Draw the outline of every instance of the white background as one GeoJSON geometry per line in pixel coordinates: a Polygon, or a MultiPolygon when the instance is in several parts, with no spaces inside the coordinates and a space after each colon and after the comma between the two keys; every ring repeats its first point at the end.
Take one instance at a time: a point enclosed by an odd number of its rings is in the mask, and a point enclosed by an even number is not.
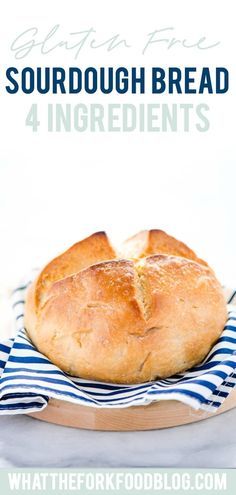
{"type": "MultiPolygon", "coordinates": [[[[235,225],[235,84],[234,25],[233,2],[176,0],[170,1],[99,1],[37,2],[16,0],[1,8],[0,27],[1,38],[0,51],[0,207],[1,223],[0,266],[2,298],[1,318],[3,319],[7,291],[33,266],[39,266],[72,243],[97,230],[105,230],[118,242],[142,228],[160,228],[184,241],[213,266],[222,283],[232,286],[236,285],[235,250],[236,246],[235,225]],[[97,95],[90,96],[7,95],[4,90],[4,70],[11,65],[18,66],[95,66],[198,66],[226,66],[230,73],[230,92],[224,95],[154,96],[150,94],[138,96],[97,95]],[[32,103],[38,103],[42,111],[48,102],[75,103],[82,101],[88,103],[180,103],[187,102],[195,104],[203,102],[210,106],[210,132],[146,133],[69,133],[49,134],[43,126],[34,134],[25,125],[26,114],[32,103]],[[95,27],[98,39],[105,40],[118,32],[132,44],[132,49],[119,49],[109,52],[105,50],[92,51],[87,47],[75,62],[71,53],[62,49],[43,57],[38,49],[21,61],[16,61],[10,50],[11,43],[17,34],[32,26],[39,27],[39,40],[43,38],[55,24],[61,24],[62,39],[72,32],[95,27]],[[185,49],[178,45],[168,51],[165,44],[155,46],[144,56],[140,53],[148,32],[170,26],[174,27],[174,37],[181,39],[186,38],[193,43],[205,35],[210,42],[221,41],[220,45],[212,50],[185,49]]],[[[2,333],[6,329],[2,321],[2,333]]]]}

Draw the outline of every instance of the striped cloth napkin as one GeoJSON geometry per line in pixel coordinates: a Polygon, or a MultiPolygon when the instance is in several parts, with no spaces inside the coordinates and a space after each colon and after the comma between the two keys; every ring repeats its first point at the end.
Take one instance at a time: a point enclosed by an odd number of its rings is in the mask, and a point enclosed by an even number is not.
{"type": "Polygon", "coordinates": [[[219,408],[236,384],[236,305],[236,291],[227,292],[228,308],[228,319],[221,336],[204,361],[199,365],[184,373],[176,375],[168,379],[134,385],[128,385],[110,384],[80,379],[67,375],[49,361],[45,356],[38,352],[28,337],[23,326],[25,295],[28,283],[16,288],[13,294],[13,305],[17,328],[17,333],[16,337],[0,343],[0,414],[20,414],[24,412],[34,412],[45,408],[50,398],[55,398],[93,407],[127,407],[135,405],[144,405],[156,400],[178,400],[194,408],[214,412],[219,408]]]}

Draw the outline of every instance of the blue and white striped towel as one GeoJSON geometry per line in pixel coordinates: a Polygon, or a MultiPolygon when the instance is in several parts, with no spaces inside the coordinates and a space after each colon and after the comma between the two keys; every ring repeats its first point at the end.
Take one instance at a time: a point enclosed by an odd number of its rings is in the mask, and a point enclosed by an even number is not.
{"type": "Polygon", "coordinates": [[[135,385],[117,385],[85,380],[68,376],[54,365],[34,347],[27,336],[23,324],[25,295],[27,284],[15,289],[13,296],[14,300],[13,304],[17,326],[17,336],[0,344],[0,414],[17,414],[36,411],[46,408],[49,398],[55,398],[93,407],[128,407],[134,405],[143,405],[158,400],[177,400],[189,405],[195,409],[201,409],[213,412],[217,410],[236,384],[236,306],[232,305],[236,298],[236,291],[228,296],[228,320],[221,336],[206,358],[204,362],[185,373],[163,380],[135,385]]]}

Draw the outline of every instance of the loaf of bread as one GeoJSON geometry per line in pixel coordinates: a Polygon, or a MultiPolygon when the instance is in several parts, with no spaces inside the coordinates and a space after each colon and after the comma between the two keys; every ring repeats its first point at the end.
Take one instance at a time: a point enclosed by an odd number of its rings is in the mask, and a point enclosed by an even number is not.
{"type": "Polygon", "coordinates": [[[28,290],[25,311],[25,326],[28,334],[38,350],[46,356],[56,365],[68,374],[86,379],[116,383],[133,384],[167,377],[186,370],[203,360],[222,332],[227,317],[226,304],[221,287],[212,269],[183,243],[159,230],[143,231],[126,241],[119,251],[114,250],[105,232],[96,233],[76,244],[52,261],[44,268],[28,290]]]}

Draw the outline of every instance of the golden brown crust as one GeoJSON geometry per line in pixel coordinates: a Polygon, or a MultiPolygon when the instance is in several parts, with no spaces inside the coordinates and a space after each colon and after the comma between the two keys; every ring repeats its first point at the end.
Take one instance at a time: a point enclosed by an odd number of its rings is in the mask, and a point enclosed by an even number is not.
{"type": "Polygon", "coordinates": [[[206,265],[206,262],[198,258],[196,254],[186,245],[182,242],[177,240],[173,237],[167,234],[161,230],[154,229],[142,231],[135,235],[130,238],[124,242],[122,248],[122,252],[125,258],[133,258],[137,259],[155,254],[167,254],[184,257],[188,259],[193,260],[206,265]]]}
{"type": "MultiPolygon", "coordinates": [[[[120,383],[137,383],[171,375],[185,370],[200,362],[205,356],[222,331],[226,318],[226,306],[220,285],[211,269],[200,262],[171,254],[160,254],[143,257],[143,253],[138,260],[115,259],[88,265],[74,272],[76,261],[73,259],[73,272],[65,276],[65,270],[58,272],[58,263],[54,274],[54,263],[46,267],[50,282],[39,303],[35,306],[35,294],[39,278],[31,287],[27,296],[25,323],[28,333],[38,349],[63,370],[72,375],[90,379],[120,383]]],[[[102,250],[96,250],[96,255],[107,252],[111,255],[109,242],[102,238],[102,250]]],[[[82,266],[92,255],[85,250],[82,266]]],[[[70,249],[65,259],[69,263],[70,249]]],[[[191,250],[184,253],[193,257],[191,250]]],[[[90,249],[88,237],[86,249],[90,249]]],[[[82,251],[77,245],[79,256],[82,251]]]]}
{"type": "Polygon", "coordinates": [[[116,256],[114,249],[113,249],[105,232],[98,232],[75,244],[63,253],[52,260],[43,270],[38,277],[35,289],[36,305],[38,305],[44,297],[46,292],[52,284],[58,280],[66,277],[100,261],[112,259],[116,256]]]}

